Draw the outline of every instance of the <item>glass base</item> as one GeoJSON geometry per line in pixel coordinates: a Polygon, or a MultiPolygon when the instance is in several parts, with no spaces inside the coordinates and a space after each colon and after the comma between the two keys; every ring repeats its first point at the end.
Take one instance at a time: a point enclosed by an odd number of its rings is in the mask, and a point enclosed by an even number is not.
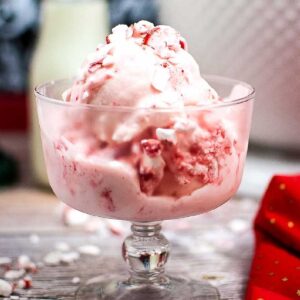
{"type": "Polygon", "coordinates": [[[99,276],[89,280],[79,288],[76,294],[76,300],[98,300],[102,299],[107,300],[171,300],[218,300],[220,297],[217,289],[206,282],[195,281],[178,278],[169,277],[166,284],[161,285],[155,284],[148,285],[144,284],[132,284],[127,281],[118,280],[119,278],[104,276],[99,276]]]}

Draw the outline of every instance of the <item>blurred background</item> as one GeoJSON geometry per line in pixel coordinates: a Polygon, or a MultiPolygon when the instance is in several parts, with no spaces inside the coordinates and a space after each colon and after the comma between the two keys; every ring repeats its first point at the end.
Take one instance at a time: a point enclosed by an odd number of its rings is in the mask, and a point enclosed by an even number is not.
{"type": "Polygon", "coordinates": [[[257,92],[250,146],[244,178],[238,194],[260,198],[273,173],[292,173],[300,172],[300,0],[213,0],[109,0],[0,0],[0,186],[19,185],[48,186],[40,145],[38,127],[35,114],[33,91],[34,86],[45,81],[74,75],[84,57],[102,41],[113,26],[120,23],[130,24],[136,21],[143,19],[159,24],[167,24],[173,26],[188,40],[189,50],[198,62],[202,73],[223,75],[247,81],[255,87],[257,92]]]}

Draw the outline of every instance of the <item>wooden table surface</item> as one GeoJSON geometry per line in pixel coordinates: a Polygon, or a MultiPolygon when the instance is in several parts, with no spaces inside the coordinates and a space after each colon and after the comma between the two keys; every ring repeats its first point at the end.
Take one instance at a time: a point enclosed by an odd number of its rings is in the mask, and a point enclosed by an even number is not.
{"type": "MultiPolygon", "coordinates": [[[[129,232],[129,222],[115,224],[121,230],[119,235],[112,234],[105,220],[98,219],[96,231],[87,231],[86,226],[68,227],[62,222],[62,205],[51,193],[33,188],[23,188],[0,190],[0,257],[10,257],[15,261],[19,255],[26,254],[39,265],[37,273],[32,274],[33,282],[33,287],[27,290],[17,289],[15,295],[19,295],[20,299],[74,299],[75,292],[79,284],[71,282],[74,277],[79,277],[82,282],[91,277],[112,272],[126,275],[126,266],[121,257],[120,249],[123,239],[129,232]],[[75,250],[82,245],[91,244],[99,246],[102,252],[98,256],[81,255],[79,260],[68,265],[51,266],[43,265],[43,259],[47,253],[54,250],[56,242],[67,242],[75,250]],[[33,243],[33,238],[39,238],[39,243],[33,243]]],[[[245,198],[232,200],[216,210],[205,215],[179,220],[163,222],[163,231],[171,243],[172,249],[171,256],[166,268],[168,273],[177,276],[182,276],[198,280],[206,280],[219,288],[221,299],[243,299],[252,255],[253,241],[251,226],[254,215],[257,209],[257,201],[245,198]]],[[[0,279],[3,275],[5,270],[0,268],[0,279]]]]}

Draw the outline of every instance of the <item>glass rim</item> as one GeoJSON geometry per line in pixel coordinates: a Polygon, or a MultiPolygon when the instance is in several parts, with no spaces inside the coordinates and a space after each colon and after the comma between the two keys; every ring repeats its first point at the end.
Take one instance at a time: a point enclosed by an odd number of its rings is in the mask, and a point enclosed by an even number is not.
{"type": "Polygon", "coordinates": [[[193,111],[210,109],[231,106],[254,100],[256,91],[254,87],[247,83],[243,81],[217,75],[201,75],[206,80],[217,81],[229,84],[233,85],[241,85],[249,91],[246,96],[241,97],[237,98],[224,102],[208,104],[207,103],[198,105],[179,107],[181,108],[175,107],[158,108],[144,107],[116,106],[108,105],[101,105],[63,101],[62,99],[58,99],[46,96],[42,91],[45,87],[60,83],[72,79],[68,78],[48,81],[39,85],[34,88],[34,93],[37,98],[49,103],[67,107],[72,107],[90,109],[110,111],[122,111],[126,112],[141,111],[145,110],[153,112],[172,112],[193,111]]]}

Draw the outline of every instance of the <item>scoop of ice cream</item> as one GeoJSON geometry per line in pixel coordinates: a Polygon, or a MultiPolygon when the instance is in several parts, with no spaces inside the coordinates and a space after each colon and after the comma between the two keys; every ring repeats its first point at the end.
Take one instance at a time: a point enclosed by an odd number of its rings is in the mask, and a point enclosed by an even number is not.
{"type": "Polygon", "coordinates": [[[141,21],[129,27],[125,25],[116,26],[106,40],[106,44],[98,46],[95,52],[91,53],[81,67],[79,76],[73,86],[62,95],[66,101],[85,103],[100,105],[161,108],[166,107],[181,107],[189,105],[197,105],[217,98],[216,92],[201,78],[198,65],[191,55],[187,52],[187,43],[179,33],[169,26],[156,26],[146,21],[141,21]]]}
{"type": "MultiPolygon", "coordinates": [[[[156,26],[146,21],[141,21],[130,26],[122,25],[116,26],[106,40],[106,44],[98,46],[95,52],[88,55],[80,70],[79,75],[73,86],[63,94],[63,98],[67,101],[105,106],[112,106],[133,107],[138,109],[145,108],[182,108],[186,106],[195,106],[219,101],[218,95],[200,75],[199,66],[192,56],[187,51],[187,44],[185,40],[179,33],[169,26],[156,26]]],[[[106,141],[123,143],[128,141],[150,126],[166,127],[170,120],[163,115],[151,116],[145,111],[137,110],[123,120],[108,114],[103,114],[96,120],[87,120],[94,123],[99,129],[99,138],[106,141]]]]}
{"type": "Polygon", "coordinates": [[[86,157],[98,155],[110,160],[117,160],[135,171],[141,191],[148,195],[165,195],[177,198],[188,194],[208,184],[220,184],[223,178],[221,170],[226,167],[227,157],[238,160],[238,156],[235,150],[235,137],[228,120],[211,111],[201,109],[201,105],[223,101],[202,77],[197,63],[187,50],[187,43],[179,33],[169,26],[156,26],[144,20],[130,26],[118,25],[107,38],[105,45],[99,45],[95,51],[89,55],[81,67],[79,76],[71,88],[64,92],[63,97],[65,101],[89,104],[103,108],[100,112],[86,111],[85,115],[77,115],[73,112],[68,121],[70,126],[61,143],[74,151],[81,151],[86,157]],[[118,111],[118,107],[127,107],[126,111],[118,111]],[[114,110],[104,109],[113,106],[114,110]]]}

